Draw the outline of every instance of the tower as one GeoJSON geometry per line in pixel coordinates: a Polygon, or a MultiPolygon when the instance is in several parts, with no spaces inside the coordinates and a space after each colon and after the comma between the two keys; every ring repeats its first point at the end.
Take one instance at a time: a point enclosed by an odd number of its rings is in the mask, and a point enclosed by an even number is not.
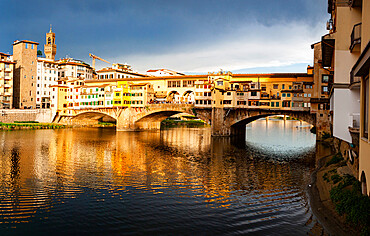
{"type": "Polygon", "coordinates": [[[50,24],[50,30],[47,34],[46,32],[46,44],[44,46],[44,53],[47,59],[50,59],[55,60],[56,50],[55,38],[55,34],[56,33],[52,32],[52,28],[50,24]]]}

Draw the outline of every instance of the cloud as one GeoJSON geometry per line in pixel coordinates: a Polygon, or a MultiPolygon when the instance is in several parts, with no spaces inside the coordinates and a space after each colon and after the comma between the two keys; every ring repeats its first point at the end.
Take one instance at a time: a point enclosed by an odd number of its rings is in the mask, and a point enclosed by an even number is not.
{"type": "Polygon", "coordinates": [[[293,22],[286,24],[281,23],[269,26],[258,23],[252,24],[235,29],[216,39],[211,39],[193,43],[184,43],[173,48],[172,51],[165,50],[162,52],[150,53],[133,53],[129,55],[112,57],[111,61],[126,62],[132,65],[134,69],[143,72],[151,68],[167,68],[183,72],[197,72],[201,73],[220,70],[220,68],[231,71],[249,68],[264,67],[273,67],[284,66],[301,63],[311,64],[313,59],[313,53],[310,47],[311,44],[317,41],[324,32],[320,24],[314,27],[305,22],[293,22]]]}

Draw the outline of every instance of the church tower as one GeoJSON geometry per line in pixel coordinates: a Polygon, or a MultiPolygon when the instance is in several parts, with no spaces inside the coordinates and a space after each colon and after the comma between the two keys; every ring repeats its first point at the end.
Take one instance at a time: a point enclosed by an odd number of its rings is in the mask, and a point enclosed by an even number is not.
{"type": "Polygon", "coordinates": [[[55,34],[56,33],[52,32],[52,28],[50,25],[50,30],[46,35],[46,44],[44,46],[44,53],[47,59],[50,59],[55,60],[56,50],[55,38],[55,34]]]}

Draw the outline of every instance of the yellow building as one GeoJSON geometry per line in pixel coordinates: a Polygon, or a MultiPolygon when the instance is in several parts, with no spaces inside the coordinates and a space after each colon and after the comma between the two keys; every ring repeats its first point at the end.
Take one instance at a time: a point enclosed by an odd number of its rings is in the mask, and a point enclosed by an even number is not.
{"type": "Polygon", "coordinates": [[[117,80],[117,86],[115,90],[112,92],[114,92],[113,99],[113,106],[116,107],[131,107],[131,94],[130,90],[129,81],[127,81],[117,80]]]}
{"type": "MultiPolygon", "coordinates": [[[[370,1],[353,1],[354,7],[359,13],[360,17],[357,23],[353,27],[353,33],[351,36],[351,42],[359,49],[360,55],[353,66],[350,74],[353,85],[358,85],[360,83],[361,88],[360,97],[361,101],[360,108],[360,117],[359,124],[360,122],[359,139],[359,179],[362,184],[362,193],[370,196],[370,140],[369,133],[370,125],[369,121],[370,113],[370,86],[369,82],[370,60],[370,1]],[[358,30],[359,26],[362,30],[358,30]]],[[[352,155],[351,151],[348,155],[352,155]]]]}

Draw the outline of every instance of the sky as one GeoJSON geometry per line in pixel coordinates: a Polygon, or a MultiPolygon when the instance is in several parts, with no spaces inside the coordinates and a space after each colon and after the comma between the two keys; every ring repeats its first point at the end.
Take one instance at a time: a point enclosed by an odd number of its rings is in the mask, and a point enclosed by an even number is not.
{"type": "MultiPolygon", "coordinates": [[[[320,41],[322,35],[326,34],[326,22],[330,17],[327,13],[327,0],[185,0],[48,0],[1,0],[0,13],[0,52],[12,53],[12,43],[16,40],[32,40],[40,43],[39,49],[43,50],[45,42],[45,33],[49,31],[50,23],[56,35],[57,52],[56,59],[70,57],[92,63],[89,53],[94,54],[112,63],[128,63],[137,71],[142,73],[150,69],[165,68],[189,74],[202,74],[221,70],[237,73],[305,72],[308,65],[312,65],[313,55],[311,44],[320,41]]],[[[96,68],[106,67],[110,64],[97,61],[96,68]]]]}

